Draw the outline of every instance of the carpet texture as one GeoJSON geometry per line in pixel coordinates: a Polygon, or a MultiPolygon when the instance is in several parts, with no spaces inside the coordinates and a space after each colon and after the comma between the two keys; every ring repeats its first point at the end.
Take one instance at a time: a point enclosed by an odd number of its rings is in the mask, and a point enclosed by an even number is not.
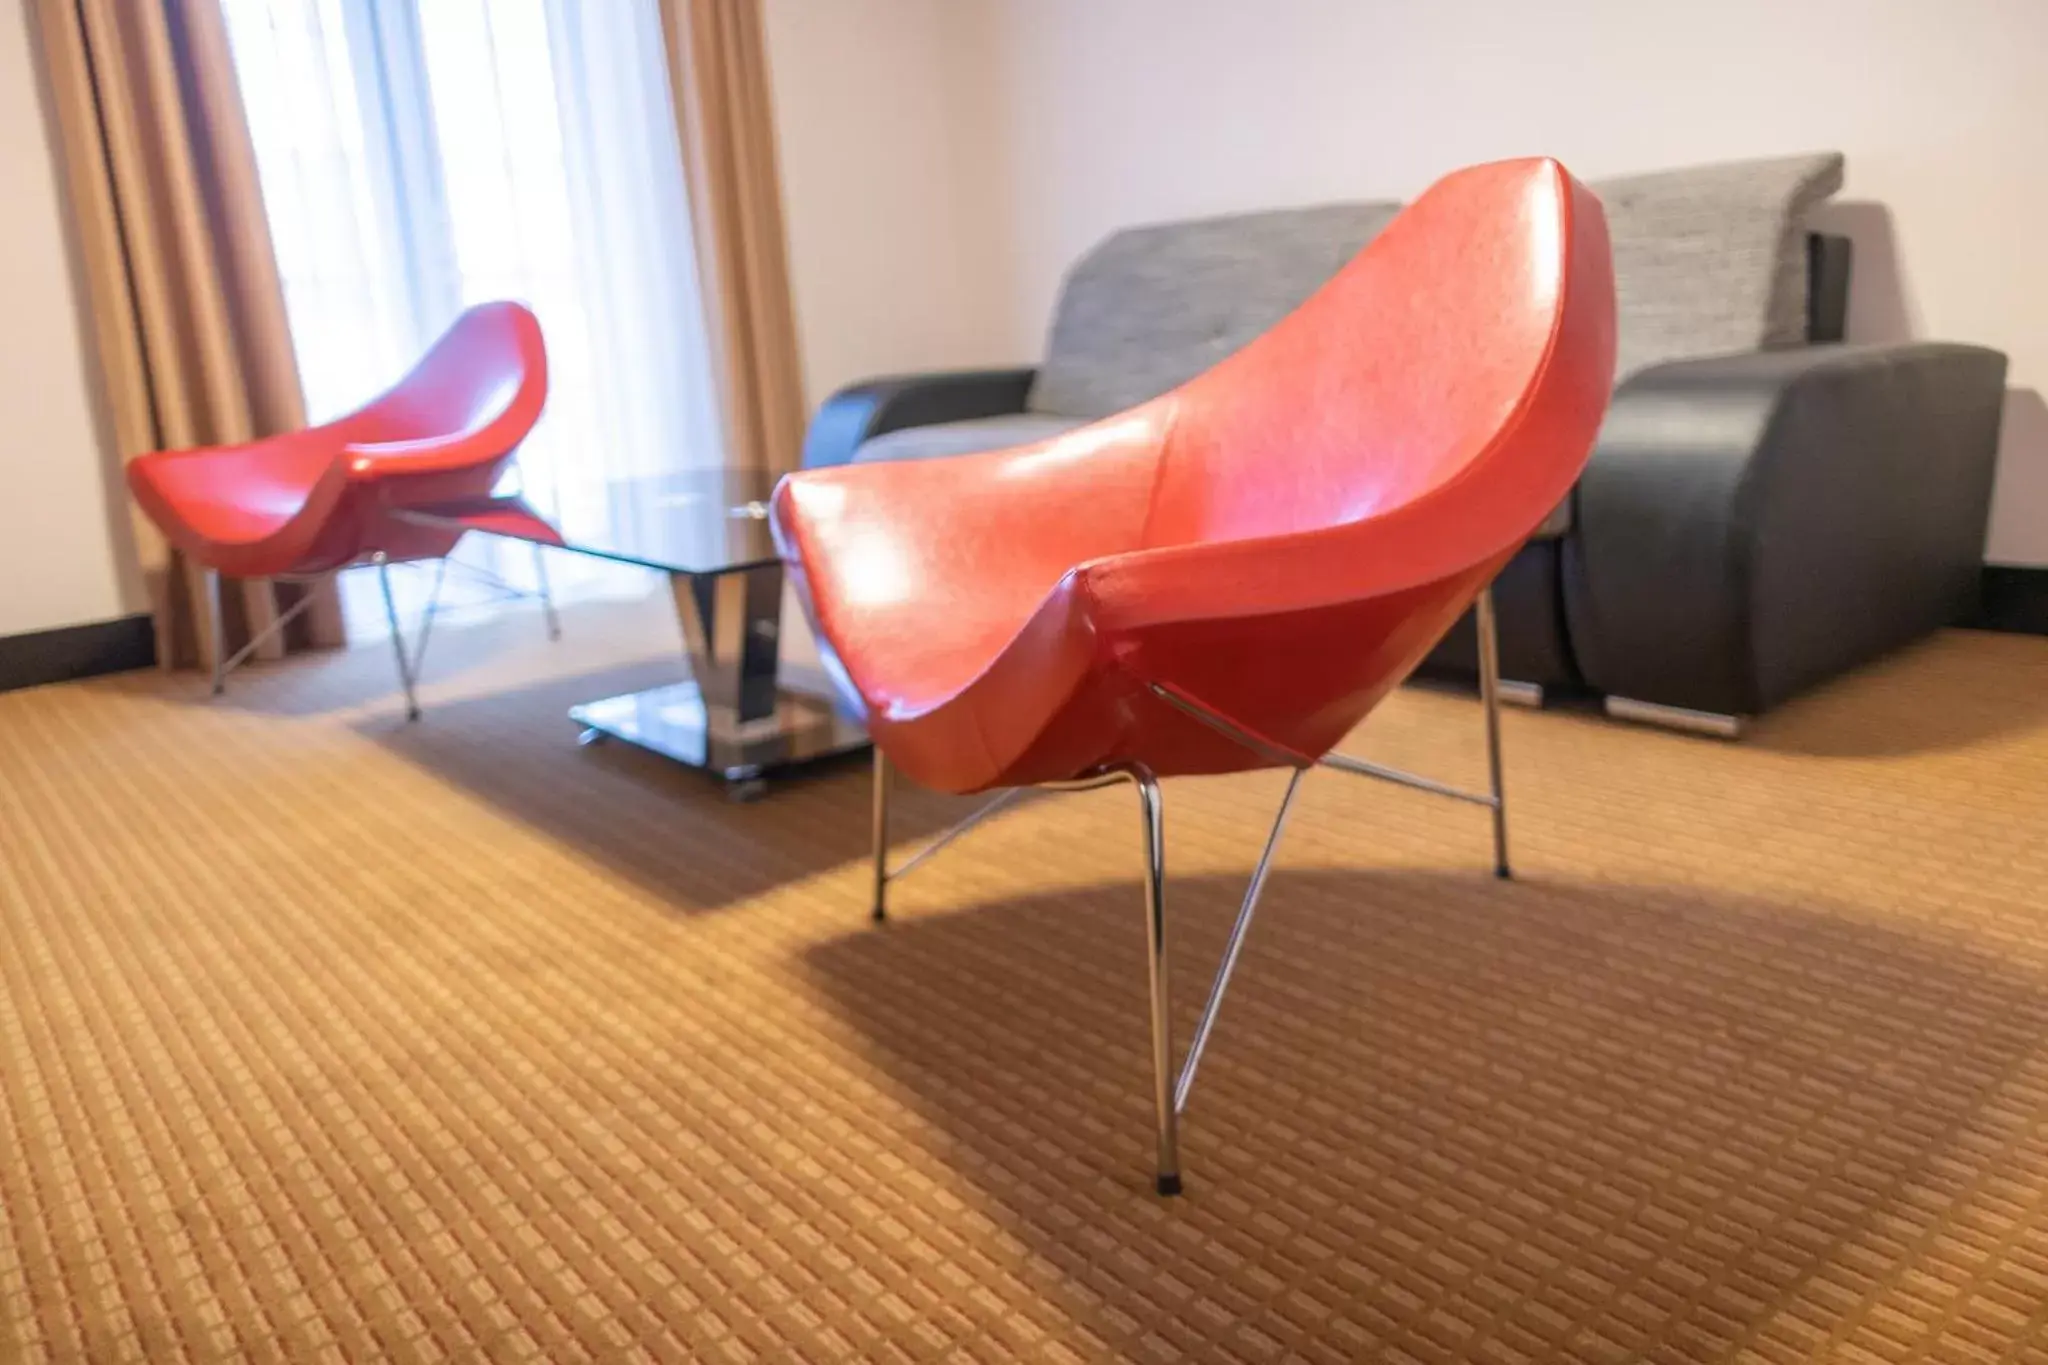
{"type": "MultiPolygon", "coordinates": [[[[672,626],[659,605],[573,611],[556,646],[523,614],[438,639],[424,722],[404,725],[378,649],[249,671],[216,703],[191,678],[139,674],[0,697],[0,1360],[1356,1361],[2048,1361],[2048,640],[1954,633],[1799,703],[1732,746],[1555,713],[1506,716],[1517,883],[1492,880],[1482,812],[1329,771],[1310,777],[1199,1083],[1183,1139],[1188,1195],[1152,1196],[1137,832],[1127,789],[1036,799],[1008,812],[900,885],[895,924],[865,923],[866,769],[858,763],[743,804],[631,750],[576,748],[566,704],[674,676],[672,626]]],[[[1270,774],[1167,784],[1170,900],[1182,1041],[1282,785],[1270,774]]],[[[1352,751],[1470,783],[1481,773],[1479,712],[1468,699],[1410,690],[1353,738],[1352,751]]],[[[957,804],[908,793],[898,804],[904,842],[947,821],[957,804]]]]}

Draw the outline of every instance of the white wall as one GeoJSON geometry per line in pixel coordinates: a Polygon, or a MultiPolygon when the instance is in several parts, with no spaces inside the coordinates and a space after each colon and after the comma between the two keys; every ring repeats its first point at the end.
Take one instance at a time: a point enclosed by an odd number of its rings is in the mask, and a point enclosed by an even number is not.
{"type": "Polygon", "coordinates": [[[1001,137],[998,92],[989,83],[999,10],[988,0],[766,0],[766,19],[792,274],[808,393],[814,404],[847,382],[890,372],[1012,360],[1010,309],[1018,299],[1009,276],[1003,198],[1009,190],[1008,150],[1001,137]]]}
{"type": "Polygon", "coordinates": [[[2011,354],[2014,394],[1988,551],[1998,561],[2048,563],[2048,186],[2048,0],[1160,0],[771,0],[798,285],[814,397],[845,377],[915,365],[1034,357],[1061,268],[1092,241],[1119,225],[1190,214],[1355,197],[1406,197],[1457,164],[1536,151],[1556,155],[1585,177],[1728,158],[1839,148],[1849,160],[1841,223],[1860,241],[1851,333],[1870,340],[1912,335],[1982,341],[2011,354]]]}
{"type": "Polygon", "coordinates": [[[114,530],[123,505],[110,503],[105,448],[96,420],[96,394],[86,366],[75,281],[69,259],[52,152],[29,42],[25,5],[0,18],[0,179],[6,206],[0,220],[0,437],[0,493],[10,510],[0,542],[0,636],[111,618],[137,607],[124,589],[114,530]]]}

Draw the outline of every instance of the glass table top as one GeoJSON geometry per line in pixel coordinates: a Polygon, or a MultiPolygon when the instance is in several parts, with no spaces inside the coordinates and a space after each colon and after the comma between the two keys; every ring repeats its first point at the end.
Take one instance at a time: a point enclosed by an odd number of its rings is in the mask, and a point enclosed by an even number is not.
{"type": "Polygon", "coordinates": [[[511,495],[406,509],[398,514],[403,519],[515,538],[652,569],[691,574],[717,574],[775,563],[779,559],[768,521],[768,501],[775,480],[762,471],[703,469],[575,487],[564,497],[561,517],[544,517],[521,496],[511,495]]]}

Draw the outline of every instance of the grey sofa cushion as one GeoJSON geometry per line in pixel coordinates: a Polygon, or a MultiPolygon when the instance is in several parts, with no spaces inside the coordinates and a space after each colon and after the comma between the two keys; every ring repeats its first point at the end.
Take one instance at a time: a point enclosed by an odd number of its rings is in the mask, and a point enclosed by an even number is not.
{"type": "Polygon", "coordinates": [[[973,453],[1024,444],[1056,436],[1083,424],[1080,419],[1030,414],[1018,414],[898,429],[860,444],[853,457],[855,462],[921,459],[973,453]]]}
{"type": "Polygon", "coordinates": [[[1349,203],[1188,221],[1119,231],[1084,255],[1068,273],[1054,314],[1046,357],[1027,403],[1033,412],[1091,419],[1107,416],[1156,396],[1212,366],[1269,328],[1308,297],[1400,212],[1393,203],[1349,203]]]}
{"type": "Polygon", "coordinates": [[[1617,381],[1652,365],[1676,359],[1798,345],[1806,340],[1808,256],[1805,241],[1810,213],[1843,185],[1844,161],[1838,152],[1695,167],[1603,181],[1592,185],[1605,207],[1614,252],[1619,320],[1617,381]]]}
{"type": "MultiPolygon", "coordinates": [[[[1115,233],[1080,259],[1066,277],[1055,313],[1045,360],[1027,402],[1033,412],[1094,419],[1150,399],[1217,363],[1291,311],[1391,221],[1401,206],[1389,203],[1345,203],[1139,227],[1115,233]]],[[[1795,345],[1805,340],[1808,216],[1843,183],[1843,158],[1837,152],[1677,169],[1595,183],[1606,210],[1615,253],[1620,329],[1617,380],[1664,360],[1795,345]]]]}

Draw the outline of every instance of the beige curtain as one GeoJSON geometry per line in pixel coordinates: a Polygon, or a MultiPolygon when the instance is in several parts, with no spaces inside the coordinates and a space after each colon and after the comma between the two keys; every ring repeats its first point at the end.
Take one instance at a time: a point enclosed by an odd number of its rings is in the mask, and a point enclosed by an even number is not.
{"type": "MultiPolygon", "coordinates": [[[[34,0],[80,257],[89,292],[94,337],[118,451],[124,460],[150,450],[242,441],[304,425],[302,401],[276,265],[219,0],[34,0]]],[[[200,596],[200,574],[138,513],[132,518],[156,616],[159,654],[167,668],[194,664],[207,657],[209,621],[200,596]]],[[[224,646],[231,652],[309,590],[321,598],[258,653],[273,658],[289,648],[340,644],[343,620],[331,583],[312,589],[243,581],[223,587],[224,646]]]]}
{"type": "Polygon", "coordinates": [[[730,463],[779,473],[795,467],[801,451],[805,412],[790,283],[760,0],[662,0],[661,7],[700,269],[707,300],[714,362],[718,370],[730,463]]]}

